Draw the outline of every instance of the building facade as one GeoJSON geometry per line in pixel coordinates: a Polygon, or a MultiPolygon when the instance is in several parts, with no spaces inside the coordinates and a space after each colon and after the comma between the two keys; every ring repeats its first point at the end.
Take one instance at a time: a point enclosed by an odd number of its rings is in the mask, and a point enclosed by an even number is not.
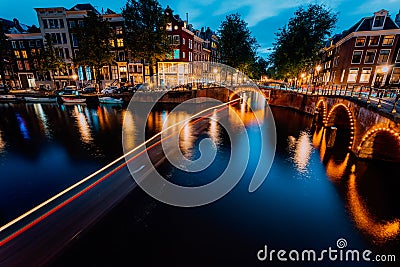
{"type": "Polygon", "coordinates": [[[184,85],[191,88],[197,84],[193,67],[193,62],[205,61],[220,62],[220,53],[218,52],[217,37],[208,27],[206,31],[193,29],[192,25],[187,24],[187,20],[182,20],[178,15],[174,15],[172,10],[168,5],[165,10],[165,14],[168,20],[166,28],[169,37],[173,52],[164,61],[158,62],[157,66],[158,72],[157,80],[159,85],[169,88],[177,85],[182,86],[184,85]]]}
{"type": "Polygon", "coordinates": [[[399,47],[400,29],[396,22],[392,20],[387,10],[376,11],[373,16],[363,18],[348,30],[339,35],[334,36],[329,42],[322,52],[322,71],[318,76],[318,81],[325,84],[336,84],[340,85],[349,84],[353,84],[378,87],[389,86],[398,86],[400,82],[400,64],[399,47]]]}
{"type": "Polygon", "coordinates": [[[39,62],[38,58],[43,48],[43,40],[40,33],[27,33],[21,34],[7,34],[8,39],[12,53],[14,65],[13,63],[12,71],[8,73],[10,86],[14,88],[32,88],[39,87],[42,83],[44,86],[48,83],[44,82],[46,78],[38,72],[39,62]]]}

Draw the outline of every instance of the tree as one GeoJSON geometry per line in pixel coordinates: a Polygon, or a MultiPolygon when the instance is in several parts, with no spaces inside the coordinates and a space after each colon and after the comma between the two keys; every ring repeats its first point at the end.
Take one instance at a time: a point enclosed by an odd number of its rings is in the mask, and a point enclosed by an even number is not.
{"type": "Polygon", "coordinates": [[[5,28],[0,20],[0,73],[2,80],[2,84],[6,85],[5,73],[6,67],[9,60],[9,55],[10,51],[9,47],[8,38],[6,34],[5,28]]]}
{"type": "Polygon", "coordinates": [[[303,7],[297,9],[293,17],[289,19],[288,25],[285,25],[279,32],[275,33],[276,37],[273,51],[269,57],[269,61],[274,67],[275,78],[298,78],[299,74],[312,68],[318,57],[318,53],[327,37],[331,35],[337,21],[337,14],[326,8],[322,5],[314,4],[309,4],[305,10],[303,7]]]}
{"type": "Polygon", "coordinates": [[[150,64],[150,75],[154,74],[152,66],[158,61],[165,59],[167,55],[171,53],[171,48],[166,28],[167,20],[162,8],[157,0],[128,0],[125,6],[122,10],[122,15],[124,19],[124,40],[125,46],[131,51],[131,57],[135,60],[140,60],[143,64],[146,62],[150,64]]]}
{"type": "Polygon", "coordinates": [[[219,42],[222,55],[222,62],[241,71],[251,77],[252,68],[257,60],[256,56],[258,45],[256,39],[251,34],[246,22],[242,20],[239,14],[233,14],[226,16],[225,20],[221,23],[219,30],[220,42],[219,42]]]}
{"type": "Polygon", "coordinates": [[[258,80],[264,75],[267,75],[268,62],[263,58],[262,57],[258,57],[256,61],[253,63],[251,68],[251,72],[249,76],[251,79],[258,80]]]}
{"type": "Polygon", "coordinates": [[[96,83],[99,82],[100,70],[103,66],[114,63],[115,57],[113,50],[112,40],[114,40],[114,32],[108,21],[104,20],[100,16],[90,10],[83,20],[83,25],[75,27],[74,32],[78,41],[79,48],[74,59],[74,64],[77,66],[90,66],[94,68],[95,74],[94,76],[96,83]]]}
{"type": "Polygon", "coordinates": [[[53,44],[53,40],[50,34],[47,33],[45,36],[45,44],[44,49],[38,56],[39,64],[38,68],[38,72],[42,75],[45,75],[46,71],[50,73],[51,80],[54,82],[54,74],[55,72],[65,68],[66,66],[64,59],[59,55],[59,51],[55,48],[53,44]]]}

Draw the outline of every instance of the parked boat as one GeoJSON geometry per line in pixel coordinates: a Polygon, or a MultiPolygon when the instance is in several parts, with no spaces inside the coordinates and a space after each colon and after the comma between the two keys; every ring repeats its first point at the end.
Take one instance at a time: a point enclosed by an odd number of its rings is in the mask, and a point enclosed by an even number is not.
{"type": "Polygon", "coordinates": [[[13,102],[17,101],[17,99],[15,95],[0,95],[0,102],[13,102]]]}
{"type": "Polygon", "coordinates": [[[24,98],[26,102],[37,103],[54,103],[58,100],[57,99],[56,97],[26,97],[24,98]]]}
{"type": "Polygon", "coordinates": [[[122,104],[123,102],[122,98],[116,99],[117,98],[107,97],[99,97],[99,102],[103,104],[122,104]]]}
{"type": "Polygon", "coordinates": [[[84,98],[79,98],[65,97],[61,97],[62,101],[65,103],[85,103],[86,101],[86,99],[84,98]]]}

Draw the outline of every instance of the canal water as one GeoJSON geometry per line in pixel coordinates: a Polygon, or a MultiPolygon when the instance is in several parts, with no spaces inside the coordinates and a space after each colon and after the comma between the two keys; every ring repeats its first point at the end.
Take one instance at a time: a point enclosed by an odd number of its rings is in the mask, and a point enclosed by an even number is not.
{"type": "MultiPolygon", "coordinates": [[[[373,257],[377,254],[395,254],[400,261],[400,223],[398,166],[393,163],[355,160],[343,146],[348,140],[337,139],[334,148],[327,148],[324,129],[313,123],[312,117],[289,109],[272,107],[277,133],[277,143],[274,161],[267,178],[258,190],[252,193],[247,192],[252,175],[251,164],[236,187],[224,197],[213,203],[195,208],[178,208],[161,203],[146,195],[140,188],[136,188],[128,197],[97,225],[82,236],[51,263],[55,266],[125,266],[259,266],[289,266],[300,262],[280,262],[275,254],[273,260],[260,261],[256,254],[267,246],[267,250],[297,250],[314,249],[318,254],[325,249],[338,249],[337,240],[344,239],[347,245],[342,249],[371,250],[373,257]]],[[[122,106],[99,106],[44,104],[2,104],[0,109],[0,225],[5,223],[103,166],[122,154],[121,135],[123,119],[127,112],[122,106]]],[[[229,159],[231,140],[221,125],[210,123],[209,127],[204,128],[201,133],[187,131],[186,142],[181,148],[185,155],[193,159],[197,158],[199,140],[208,136],[215,142],[218,151],[216,160],[209,169],[195,180],[186,173],[165,164],[158,168],[162,174],[176,184],[196,185],[209,182],[209,175],[222,172],[229,159]]],[[[172,107],[159,106],[151,113],[147,131],[148,137],[159,131],[172,107]]],[[[239,105],[230,108],[241,113],[253,145],[257,147],[257,130],[249,116],[249,111],[239,105]]],[[[382,266],[376,262],[330,261],[326,255],[323,264],[333,266],[382,266]]],[[[313,266],[312,262],[306,262],[304,266],[313,266]]],[[[266,109],[265,116],[271,116],[270,112],[266,109]]],[[[313,263],[319,267],[322,263],[313,263]]]]}

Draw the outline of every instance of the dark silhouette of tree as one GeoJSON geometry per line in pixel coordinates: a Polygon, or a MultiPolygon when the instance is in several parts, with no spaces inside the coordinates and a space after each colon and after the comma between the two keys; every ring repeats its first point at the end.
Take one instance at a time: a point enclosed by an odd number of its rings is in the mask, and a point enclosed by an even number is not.
{"type": "Polygon", "coordinates": [[[323,47],[323,43],[329,35],[331,35],[337,21],[337,14],[328,9],[324,5],[314,4],[309,4],[305,10],[303,7],[298,8],[293,17],[289,19],[288,24],[283,27],[276,35],[273,52],[269,55],[269,60],[273,67],[273,73],[276,78],[298,78],[300,73],[308,70],[313,67],[318,57],[318,51],[323,47]]]}
{"type": "Polygon", "coordinates": [[[255,38],[251,34],[246,22],[242,20],[239,14],[232,14],[227,16],[220,26],[219,31],[220,40],[219,41],[222,58],[222,62],[234,68],[236,68],[251,77],[254,70],[254,67],[257,61],[257,48],[259,47],[255,38]]]}
{"type": "Polygon", "coordinates": [[[94,77],[97,84],[99,82],[100,74],[100,69],[105,65],[111,64],[115,62],[115,54],[111,42],[114,38],[114,33],[108,21],[104,20],[101,16],[93,12],[89,11],[83,21],[83,25],[77,26],[73,31],[76,35],[79,49],[76,54],[74,60],[74,64],[77,66],[92,66],[95,73],[94,77]]]}
{"type": "Polygon", "coordinates": [[[66,64],[63,58],[59,55],[59,50],[54,47],[54,43],[52,38],[50,34],[47,33],[45,36],[45,41],[44,50],[42,50],[38,56],[38,62],[39,60],[38,69],[38,73],[45,76],[48,71],[50,74],[51,79],[54,83],[54,76],[55,72],[60,71],[60,70],[65,68],[66,64]]]}
{"type": "Polygon", "coordinates": [[[132,59],[150,64],[150,75],[153,75],[153,65],[158,61],[165,59],[167,55],[171,53],[172,49],[169,43],[169,40],[166,29],[166,25],[167,21],[162,8],[157,0],[128,0],[125,6],[122,10],[122,14],[124,18],[124,41],[125,45],[130,52],[132,59]]]}
{"type": "Polygon", "coordinates": [[[2,80],[2,84],[6,85],[5,73],[6,67],[9,63],[10,57],[10,50],[11,52],[9,45],[8,38],[6,35],[6,31],[4,26],[2,22],[0,20],[0,73],[2,80]]]}

